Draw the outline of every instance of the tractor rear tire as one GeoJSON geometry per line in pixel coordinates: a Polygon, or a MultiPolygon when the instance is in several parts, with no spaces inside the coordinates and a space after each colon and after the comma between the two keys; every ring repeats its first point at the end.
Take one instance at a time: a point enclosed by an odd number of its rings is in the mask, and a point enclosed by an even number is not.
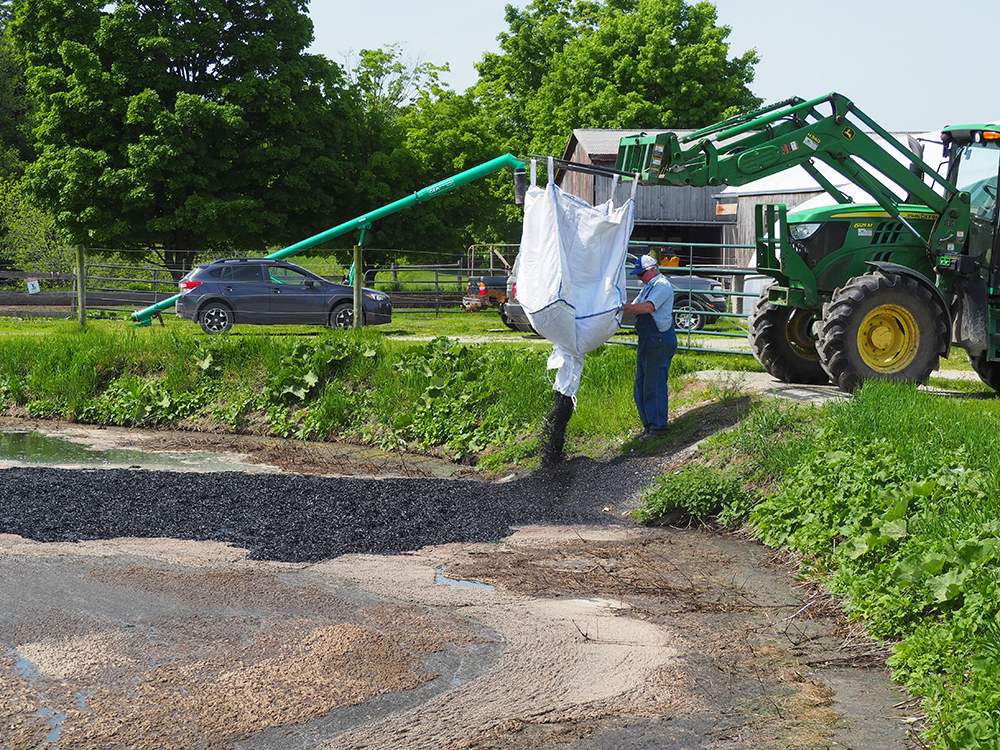
{"type": "Polygon", "coordinates": [[[986,352],[984,351],[980,354],[975,356],[968,354],[969,361],[974,370],[980,378],[982,382],[994,390],[1000,392],[1000,362],[988,361],[986,357],[986,352]]]}
{"type": "Polygon", "coordinates": [[[876,271],[852,279],[835,291],[830,301],[824,305],[817,348],[821,362],[835,384],[842,390],[851,392],[866,381],[875,380],[924,384],[939,365],[939,357],[946,354],[949,328],[945,314],[929,290],[912,277],[876,271]]]}
{"type": "Polygon", "coordinates": [[[824,384],[829,382],[829,377],[820,362],[816,347],[816,336],[814,330],[817,317],[814,311],[776,305],[767,301],[767,290],[764,290],[756,302],[749,318],[749,340],[754,356],[767,372],[777,379],[787,383],[810,384],[824,384]]]}

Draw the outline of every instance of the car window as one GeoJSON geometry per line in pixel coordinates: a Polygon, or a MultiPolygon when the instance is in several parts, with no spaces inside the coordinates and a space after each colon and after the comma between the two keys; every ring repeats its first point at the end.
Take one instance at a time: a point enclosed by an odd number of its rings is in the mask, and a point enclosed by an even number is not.
{"type": "Polygon", "coordinates": [[[223,280],[240,282],[259,282],[261,279],[261,267],[257,264],[249,265],[237,265],[225,267],[221,277],[223,280]]]}
{"type": "Polygon", "coordinates": [[[307,275],[297,270],[282,266],[269,266],[268,269],[270,280],[275,283],[282,284],[302,285],[308,280],[313,280],[313,277],[307,275]]]}

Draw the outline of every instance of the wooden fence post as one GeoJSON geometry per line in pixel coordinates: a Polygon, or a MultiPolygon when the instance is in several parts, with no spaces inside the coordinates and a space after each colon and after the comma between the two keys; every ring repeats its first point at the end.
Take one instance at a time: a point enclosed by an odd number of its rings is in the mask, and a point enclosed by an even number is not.
{"type": "Polygon", "coordinates": [[[77,303],[80,327],[84,327],[86,323],[86,280],[84,268],[85,262],[85,249],[83,245],[75,245],[76,257],[76,272],[77,294],[77,303]]]}

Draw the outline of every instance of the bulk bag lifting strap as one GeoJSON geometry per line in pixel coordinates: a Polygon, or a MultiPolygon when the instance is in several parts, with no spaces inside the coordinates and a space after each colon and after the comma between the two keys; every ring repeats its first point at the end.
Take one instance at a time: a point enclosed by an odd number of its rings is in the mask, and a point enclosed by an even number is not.
{"type": "Polygon", "coordinates": [[[535,330],[554,345],[546,367],[558,370],[553,388],[564,395],[574,398],[579,387],[584,355],[608,341],[620,327],[621,306],[625,301],[625,260],[634,218],[635,188],[638,181],[633,181],[631,197],[621,206],[615,209],[613,199],[616,176],[611,200],[594,207],[553,183],[554,165],[551,156],[548,165],[548,181],[544,190],[535,185],[535,161],[531,163],[531,184],[526,193],[523,229],[516,281],[517,297],[535,330]]]}

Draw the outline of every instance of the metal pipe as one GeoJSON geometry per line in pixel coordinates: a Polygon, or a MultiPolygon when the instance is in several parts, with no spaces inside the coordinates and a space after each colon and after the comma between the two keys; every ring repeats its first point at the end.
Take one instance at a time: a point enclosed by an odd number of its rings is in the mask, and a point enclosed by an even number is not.
{"type": "MultiPolygon", "coordinates": [[[[426,201],[507,167],[518,169],[524,169],[524,161],[510,154],[504,155],[424,188],[407,197],[386,205],[370,213],[356,218],[275,252],[264,257],[272,259],[284,259],[304,250],[312,248],[328,240],[354,230],[360,229],[374,221],[397,212],[418,203],[426,201]]],[[[173,306],[180,295],[178,294],[144,309],[132,313],[132,320],[140,322],[148,322],[152,316],[173,306]]]]}

